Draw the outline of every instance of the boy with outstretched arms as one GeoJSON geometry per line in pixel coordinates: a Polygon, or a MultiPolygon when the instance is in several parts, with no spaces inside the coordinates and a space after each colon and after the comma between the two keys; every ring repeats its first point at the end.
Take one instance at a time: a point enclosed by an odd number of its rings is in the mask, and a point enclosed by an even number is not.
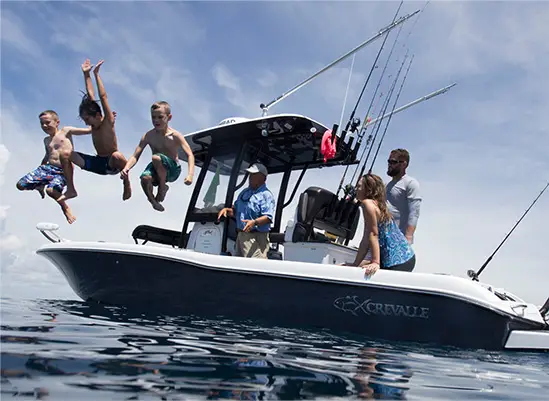
{"type": "MultiPolygon", "coordinates": [[[[122,153],[118,151],[117,138],[114,125],[115,121],[115,115],[111,110],[103,83],[99,73],[103,60],[99,61],[93,70],[95,76],[102,109],[96,102],[90,72],[93,66],[87,58],[82,67],[87,92],[84,96],[79,107],[79,116],[87,125],[91,126],[92,141],[97,154],[94,156],[74,151],[70,160],[84,170],[103,175],[109,175],[118,174],[124,167],[127,161],[122,153]]],[[[131,187],[129,177],[123,176],[123,201],[131,198],[131,187]]],[[[73,198],[78,195],[76,190],[69,192],[69,187],[61,200],[73,198]]]]}
{"type": "Polygon", "coordinates": [[[151,106],[151,117],[154,128],[147,132],[141,139],[134,153],[129,159],[121,174],[123,178],[128,176],[129,171],[138,161],[144,149],[147,145],[151,147],[152,155],[152,160],[147,166],[140,177],[142,187],[147,198],[155,210],[164,211],[164,207],[160,203],[164,200],[169,187],[166,182],[173,182],[177,180],[181,172],[181,168],[178,156],[178,151],[181,147],[188,157],[188,174],[184,180],[185,185],[192,184],[194,169],[194,156],[191,149],[182,134],[170,127],[168,123],[172,117],[170,105],[164,101],[158,101],[151,106]],[[158,186],[157,195],[153,195],[153,186],[158,186]]]}
{"type": "Polygon", "coordinates": [[[82,135],[91,133],[91,128],[86,128],[64,127],[59,130],[59,116],[54,110],[47,110],[40,113],[39,117],[41,128],[47,135],[44,139],[45,155],[40,166],[27,174],[17,182],[16,187],[20,190],[37,190],[43,199],[45,197],[44,189],[49,196],[58,202],[69,224],[72,224],[76,219],[66,202],[61,198],[63,189],[65,186],[74,188],[72,181],[73,166],[69,159],[73,149],[72,139],[72,135],[82,135]],[[60,161],[63,157],[64,162],[60,161]]]}

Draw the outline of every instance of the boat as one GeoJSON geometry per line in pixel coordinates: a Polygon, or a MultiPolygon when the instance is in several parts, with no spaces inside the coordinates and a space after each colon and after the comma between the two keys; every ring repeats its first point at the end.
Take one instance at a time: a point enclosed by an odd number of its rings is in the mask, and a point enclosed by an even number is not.
{"type": "Polygon", "coordinates": [[[195,155],[196,167],[200,169],[181,232],[145,225],[137,225],[132,234],[135,243],[75,242],[59,237],[56,225],[41,224],[37,227],[51,242],[36,250],[60,270],[74,291],[82,300],[169,313],[265,320],[282,324],[294,324],[361,334],[381,339],[430,343],[467,348],[549,350],[549,326],[536,306],[507,291],[466,278],[443,274],[381,270],[371,277],[365,277],[361,268],[337,265],[353,259],[357,248],[348,245],[355,235],[360,213],[356,202],[319,187],[309,187],[300,193],[293,218],[281,227],[282,212],[293,200],[306,171],[358,163],[352,156],[356,149],[340,141],[335,157],[325,162],[319,150],[321,138],[328,128],[309,118],[295,114],[280,114],[252,119],[229,119],[211,128],[186,135],[195,155]],[[246,167],[258,161],[268,166],[269,176],[282,174],[279,188],[269,188],[278,195],[268,260],[233,256],[236,236],[235,219],[217,220],[218,211],[226,205],[231,205],[236,193],[247,183],[246,167]],[[296,184],[290,192],[288,185],[292,173],[300,173],[296,184]]]}
{"type": "Polygon", "coordinates": [[[262,107],[263,115],[256,118],[229,118],[212,127],[187,134],[186,139],[193,151],[198,174],[181,230],[173,230],[147,225],[137,225],[132,233],[133,243],[106,242],[102,240],[72,241],[58,234],[59,226],[49,223],[39,223],[36,228],[50,241],[35,251],[57,267],[73,290],[82,300],[168,314],[247,319],[283,325],[294,325],[360,334],[374,339],[423,343],[474,349],[548,351],[549,347],[549,328],[546,311],[507,291],[479,281],[447,274],[380,270],[372,276],[366,276],[361,268],[339,265],[353,260],[358,249],[349,244],[355,238],[361,210],[353,197],[332,192],[328,188],[313,186],[300,190],[305,173],[315,170],[359,165],[360,141],[351,135],[338,134],[336,124],[332,128],[301,114],[267,114],[272,103],[262,107]],[[235,257],[236,224],[234,218],[218,220],[218,213],[223,207],[231,205],[237,194],[248,182],[247,168],[256,161],[264,164],[269,172],[268,188],[277,196],[275,215],[270,236],[271,244],[267,259],[235,257]],[[325,158],[321,151],[321,141],[327,135],[336,140],[334,157],[325,158]],[[282,225],[283,212],[296,199],[297,203],[291,219],[282,225]],[[270,183],[273,176],[281,177],[277,188],[270,183]],[[290,179],[296,173],[298,178],[292,189],[289,185],[290,179]]]}

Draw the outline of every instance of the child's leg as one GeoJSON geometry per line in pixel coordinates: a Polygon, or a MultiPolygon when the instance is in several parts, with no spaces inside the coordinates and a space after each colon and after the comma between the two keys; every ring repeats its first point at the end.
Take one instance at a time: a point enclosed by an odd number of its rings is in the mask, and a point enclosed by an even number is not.
{"type": "Polygon", "coordinates": [[[72,151],[71,151],[60,154],[60,159],[62,166],[67,185],[67,188],[64,195],[63,193],[57,202],[62,202],[77,196],[77,192],[74,186],[73,175],[74,170],[73,165],[71,161],[71,157],[72,151]]]}
{"type": "MultiPolygon", "coordinates": [[[[109,167],[113,170],[119,171],[123,170],[125,166],[127,161],[123,154],[117,151],[112,154],[109,161],[109,167]]],[[[131,186],[129,178],[129,174],[127,177],[122,178],[123,182],[123,200],[128,200],[131,196],[131,186]]]]}
{"type": "Polygon", "coordinates": [[[158,191],[156,197],[156,202],[162,202],[165,198],[167,192],[169,188],[166,184],[166,177],[167,173],[166,169],[163,164],[161,156],[157,154],[152,156],[152,163],[156,173],[156,177],[158,181],[158,191]]]}
{"type": "Polygon", "coordinates": [[[153,180],[154,168],[151,161],[147,166],[143,172],[140,177],[141,181],[141,185],[146,196],[149,201],[152,205],[154,209],[160,211],[164,211],[163,206],[158,203],[155,198],[153,194],[153,180]]]}
{"type": "Polygon", "coordinates": [[[59,200],[61,196],[62,195],[60,191],[59,191],[53,187],[47,187],[46,191],[48,195],[52,198],[57,201],[57,202],[60,206],[66,218],[68,223],[71,224],[76,220],[76,217],[73,215],[71,210],[65,201],[59,200]]]}
{"type": "Polygon", "coordinates": [[[47,174],[43,166],[38,166],[38,167],[24,176],[17,182],[16,186],[18,190],[37,190],[40,194],[43,199],[45,197],[44,186],[48,183],[47,174]]]}

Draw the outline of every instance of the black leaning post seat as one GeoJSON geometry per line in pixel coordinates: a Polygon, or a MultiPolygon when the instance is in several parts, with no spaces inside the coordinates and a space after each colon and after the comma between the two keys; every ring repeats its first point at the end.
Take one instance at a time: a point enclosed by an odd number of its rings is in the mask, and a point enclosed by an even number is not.
{"type": "Polygon", "coordinates": [[[146,244],[149,241],[156,243],[167,245],[170,245],[175,248],[179,243],[181,236],[181,232],[179,231],[165,229],[151,226],[147,225],[139,225],[132,231],[132,236],[136,244],[139,244],[137,240],[143,240],[142,245],[146,244]]]}
{"type": "Polygon", "coordinates": [[[308,187],[300,196],[297,208],[297,216],[292,242],[330,242],[328,238],[321,236],[315,234],[313,228],[320,229],[342,238],[347,243],[353,238],[358,224],[359,216],[359,205],[352,200],[338,199],[336,195],[326,189],[318,187],[308,187]]]}

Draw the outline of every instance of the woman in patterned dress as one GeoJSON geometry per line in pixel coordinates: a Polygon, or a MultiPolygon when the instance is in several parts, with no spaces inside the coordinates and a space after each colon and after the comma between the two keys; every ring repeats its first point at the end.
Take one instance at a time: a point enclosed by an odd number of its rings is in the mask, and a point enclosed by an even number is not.
{"type": "Polygon", "coordinates": [[[379,176],[372,174],[366,174],[359,180],[356,190],[356,197],[361,203],[364,220],[364,233],[354,262],[346,265],[363,267],[367,275],[372,275],[379,269],[395,270],[411,272],[415,266],[415,253],[393,219],[387,207],[385,185],[379,176]],[[371,254],[371,260],[365,260],[369,250],[371,254]]]}

